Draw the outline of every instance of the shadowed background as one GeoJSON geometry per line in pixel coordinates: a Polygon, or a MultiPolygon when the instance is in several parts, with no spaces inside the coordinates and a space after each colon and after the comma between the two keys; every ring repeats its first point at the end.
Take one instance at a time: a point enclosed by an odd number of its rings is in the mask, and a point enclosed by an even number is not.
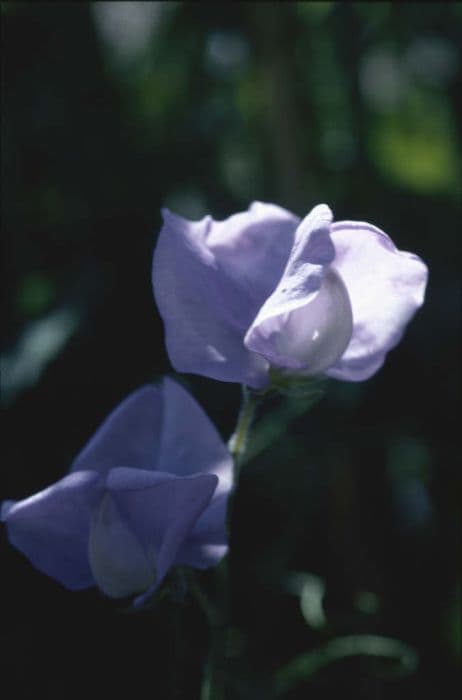
{"type": "MultiPolygon", "coordinates": [[[[232,600],[235,637],[229,663],[234,675],[233,698],[272,698],[272,674],[296,656],[343,635],[374,634],[400,640],[418,653],[420,663],[412,673],[400,674],[401,666],[365,655],[338,660],[313,674],[307,662],[282,698],[327,698],[337,694],[358,698],[433,698],[454,683],[460,658],[460,481],[456,435],[460,393],[460,227],[462,95],[461,80],[462,12],[457,3],[261,3],[100,2],[94,3],[2,3],[2,190],[4,242],[2,329],[3,470],[0,498],[23,498],[58,479],[104,417],[129,391],[172,370],[163,346],[163,327],[152,298],[150,268],[162,205],[192,219],[210,213],[219,220],[246,208],[253,199],[275,202],[303,217],[317,202],[329,203],[337,219],[366,220],[385,230],[401,249],[419,253],[431,270],[426,302],[380,373],[364,384],[329,383],[326,398],[304,415],[290,402],[270,402],[259,417],[254,459],[243,473],[232,529],[232,600]]],[[[94,591],[72,594],[36,571],[8,543],[1,529],[3,684],[15,688],[16,697],[79,697],[97,690],[191,700],[197,697],[208,634],[201,613],[188,598],[179,606],[166,599],[148,616],[134,615],[94,591]]],[[[240,398],[239,387],[188,375],[182,379],[227,439],[232,432],[240,398]]],[[[212,590],[212,578],[206,573],[202,582],[212,590]]]]}

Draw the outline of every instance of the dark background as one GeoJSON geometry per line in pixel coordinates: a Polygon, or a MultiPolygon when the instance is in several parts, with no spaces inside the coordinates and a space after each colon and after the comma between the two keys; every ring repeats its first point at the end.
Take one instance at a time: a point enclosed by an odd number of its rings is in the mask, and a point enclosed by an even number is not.
{"type": "MultiPolygon", "coordinates": [[[[400,248],[418,253],[430,267],[427,301],[377,376],[362,384],[330,383],[326,397],[308,413],[291,419],[284,434],[262,449],[244,471],[234,513],[232,533],[232,616],[236,639],[231,654],[234,698],[270,698],[272,673],[298,655],[339,636],[364,633],[389,636],[417,650],[420,662],[415,672],[392,679],[388,663],[366,656],[337,660],[315,674],[304,673],[285,700],[338,696],[370,699],[455,697],[460,651],[460,479],[458,419],[460,392],[460,227],[462,95],[461,80],[462,12],[458,3],[105,3],[2,3],[2,186],[4,245],[2,331],[3,460],[1,498],[24,498],[59,478],[106,414],[131,390],[172,370],[163,345],[163,327],[152,298],[150,268],[162,205],[193,219],[209,213],[219,220],[246,208],[253,199],[276,202],[303,217],[317,202],[329,203],[337,219],[367,220],[386,230],[400,248]],[[324,620],[304,619],[297,596],[289,590],[291,572],[313,573],[325,584],[324,620]]],[[[12,686],[16,698],[126,695],[196,700],[208,634],[201,613],[189,598],[179,605],[166,598],[148,615],[133,614],[94,590],[72,594],[36,571],[7,542],[2,528],[1,687],[12,686]]],[[[239,387],[188,375],[182,378],[226,438],[232,433],[239,404],[239,387]]],[[[269,403],[258,422],[270,421],[273,409],[289,411],[294,404],[269,403]]],[[[214,586],[210,574],[203,575],[204,586],[214,586]]]]}

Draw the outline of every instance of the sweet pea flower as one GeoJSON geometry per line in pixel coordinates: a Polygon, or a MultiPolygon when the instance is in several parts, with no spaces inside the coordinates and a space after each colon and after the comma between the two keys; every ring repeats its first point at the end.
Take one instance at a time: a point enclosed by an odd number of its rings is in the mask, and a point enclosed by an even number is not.
{"type": "Polygon", "coordinates": [[[371,224],[351,221],[333,222],[332,212],[326,204],[317,205],[303,220],[276,205],[254,201],[248,210],[218,222],[208,215],[199,221],[190,221],[165,210],[153,261],[153,283],[155,299],[164,322],[167,348],[172,365],[179,371],[201,374],[222,381],[238,382],[259,390],[267,386],[273,373],[302,379],[322,375],[348,381],[360,381],[369,378],[382,366],[387,352],[398,343],[408,322],[423,302],[427,276],[427,267],[416,255],[398,250],[386,233],[371,224]]]}
{"type": "Polygon", "coordinates": [[[227,448],[203,411],[181,386],[167,378],[160,386],[146,386],[132,393],[111,413],[74,461],[67,476],[40,492],[24,500],[3,502],[2,512],[11,544],[23,553],[37,569],[54,578],[72,591],[97,585],[108,596],[116,598],[140,594],[135,602],[140,603],[154,592],[172,566],[181,565],[204,568],[217,564],[227,550],[225,521],[227,501],[231,486],[232,462],[227,448]]]}

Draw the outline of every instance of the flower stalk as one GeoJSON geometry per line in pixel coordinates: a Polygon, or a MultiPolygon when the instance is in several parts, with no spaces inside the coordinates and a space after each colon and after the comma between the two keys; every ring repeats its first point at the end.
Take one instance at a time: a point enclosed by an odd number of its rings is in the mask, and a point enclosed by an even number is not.
{"type": "Polygon", "coordinates": [[[246,386],[242,386],[242,403],[237,423],[236,428],[228,443],[228,448],[233,459],[234,469],[234,476],[233,482],[236,487],[238,481],[240,472],[247,447],[251,427],[259,401],[261,397],[246,386]]]}
{"type": "MultiPolygon", "coordinates": [[[[229,560],[226,556],[217,569],[216,574],[217,590],[220,607],[220,613],[215,608],[213,616],[204,604],[203,596],[196,585],[194,592],[207,617],[209,623],[211,639],[211,647],[201,692],[201,700],[224,700],[226,693],[226,654],[229,632],[229,560]]],[[[233,460],[233,491],[230,496],[228,504],[228,531],[230,528],[231,517],[234,501],[234,496],[248,443],[251,428],[255,415],[255,411],[262,396],[243,385],[242,390],[242,402],[235,430],[228,442],[228,448],[233,460]]]]}

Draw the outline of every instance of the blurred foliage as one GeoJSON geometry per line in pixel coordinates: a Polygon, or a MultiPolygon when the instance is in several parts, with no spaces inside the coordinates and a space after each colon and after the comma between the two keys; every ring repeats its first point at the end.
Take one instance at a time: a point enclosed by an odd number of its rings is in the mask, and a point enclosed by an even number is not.
{"type": "MultiPolygon", "coordinates": [[[[460,484],[457,416],[460,408],[460,232],[462,96],[461,85],[462,12],[460,3],[322,2],[272,3],[99,2],[93,3],[2,3],[2,187],[4,239],[2,396],[6,405],[2,497],[22,498],[58,478],[106,414],[128,391],[171,370],[164,348],[162,325],[151,295],[150,266],[162,205],[195,219],[208,212],[220,219],[247,207],[253,199],[276,202],[303,216],[316,202],[329,202],[337,219],[369,220],[389,233],[401,249],[415,251],[430,265],[427,302],[378,376],[359,386],[329,382],[324,398],[306,415],[293,399],[272,399],[260,410],[252,460],[244,469],[232,527],[233,623],[238,644],[228,660],[234,682],[232,698],[269,698],[279,669],[297,670],[297,680],[280,696],[286,698],[327,698],[336,693],[355,698],[433,698],[455,685],[460,657],[460,584],[457,547],[460,542],[460,484]],[[341,640],[389,638],[419,658],[417,670],[392,680],[354,649],[326,668],[325,661],[341,640]],[[308,605],[293,591],[294,572],[318,583],[317,619],[308,605]]],[[[15,684],[16,697],[30,697],[31,688],[49,698],[88,694],[88,683],[129,694],[151,688],[160,698],[196,699],[207,641],[205,622],[189,598],[180,606],[163,601],[147,617],[115,615],[118,606],[93,592],[70,594],[32,569],[2,538],[4,683],[15,684]]],[[[192,376],[186,381],[226,438],[233,432],[240,388],[192,376]]],[[[213,592],[212,576],[205,572],[202,583],[213,592]]]]}

